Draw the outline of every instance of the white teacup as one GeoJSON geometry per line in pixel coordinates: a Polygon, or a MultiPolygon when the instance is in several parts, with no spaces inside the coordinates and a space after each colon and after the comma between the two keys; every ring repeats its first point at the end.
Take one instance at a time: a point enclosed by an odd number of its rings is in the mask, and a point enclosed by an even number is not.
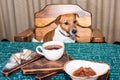
{"type": "Polygon", "coordinates": [[[37,46],[36,48],[36,52],[42,55],[49,60],[55,61],[56,60],[60,59],[62,56],[64,52],[64,43],[59,41],[48,41],[50,42],[46,42],[41,46],[37,46]],[[42,52],[39,51],[40,48],[42,52]]]}

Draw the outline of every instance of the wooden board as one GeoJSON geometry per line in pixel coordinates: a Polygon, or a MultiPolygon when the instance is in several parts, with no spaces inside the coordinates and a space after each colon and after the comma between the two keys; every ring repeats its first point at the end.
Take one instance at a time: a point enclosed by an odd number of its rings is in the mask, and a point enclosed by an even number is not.
{"type": "Polygon", "coordinates": [[[17,34],[17,35],[14,36],[14,40],[17,42],[27,42],[27,41],[31,42],[34,35],[34,29],[30,28],[28,29],[26,29],[26,30],[22,32],[17,34]]]}
{"type": "Polygon", "coordinates": [[[99,29],[93,29],[93,33],[92,31],[93,37],[92,35],[93,39],[92,37],[92,42],[105,42],[105,38],[102,33],[99,29]]]}
{"type": "Polygon", "coordinates": [[[58,74],[62,73],[64,71],[51,71],[53,72],[48,72],[40,74],[40,73],[36,75],[36,78],[34,79],[39,80],[45,80],[49,78],[58,74]]]}
{"type": "Polygon", "coordinates": [[[75,37],[77,42],[90,42],[92,38],[92,30],[89,28],[83,28],[79,26],[77,26],[77,30],[76,37],[75,37]]]}
{"type": "MultiPolygon", "coordinates": [[[[10,69],[7,69],[5,66],[2,73],[4,76],[8,76],[13,73],[19,70],[24,66],[34,61],[40,59],[38,58],[44,57],[42,55],[38,54],[35,52],[35,55],[32,56],[32,59],[28,60],[25,61],[20,64],[18,64],[14,67],[10,69]]],[[[10,63],[10,58],[9,60],[6,65],[10,63]]],[[[11,55],[11,57],[12,57],[12,56],[11,55]]]]}
{"type": "MultiPolygon", "coordinates": [[[[57,26],[55,23],[51,23],[53,24],[49,24],[48,26],[41,28],[35,28],[35,37],[38,41],[42,41],[40,40],[44,39],[45,35],[49,32],[54,30],[57,26]]],[[[47,37],[48,37],[48,36],[47,35],[47,37]]]]}
{"type": "Polygon", "coordinates": [[[91,13],[90,13],[87,11],[83,10],[80,6],[76,5],[62,5],[59,4],[55,5],[48,5],[45,7],[40,11],[35,14],[35,21],[34,19],[36,27],[44,27],[49,24],[55,21],[56,18],[61,15],[70,13],[74,13],[78,14],[79,19],[78,17],[78,23],[82,26],[86,27],[90,27],[91,25],[91,13]]]}
{"type": "Polygon", "coordinates": [[[25,66],[21,68],[24,75],[25,74],[32,74],[45,73],[51,71],[59,71],[63,70],[64,64],[68,61],[70,60],[68,55],[67,54],[65,50],[63,57],[62,55],[62,58],[58,59],[60,60],[54,61],[50,61],[45,58],[42,58],[25,66]]]}

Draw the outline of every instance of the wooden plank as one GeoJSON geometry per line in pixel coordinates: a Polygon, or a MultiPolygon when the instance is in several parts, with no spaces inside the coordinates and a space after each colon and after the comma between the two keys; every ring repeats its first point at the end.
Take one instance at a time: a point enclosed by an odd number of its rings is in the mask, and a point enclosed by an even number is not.
{"type": "MultiPolygon", "coordinates": [[[[13,73],[14,73],[19,70],[24,66],[36,60],[39,60],[37,59],[44,57],[41,55],[36,53],[33,57],[32,55],[32,59],[28,60],[25,61],[20,64],[18,64],[14,67],[10,69],[4,68],[2,73],[4,76],[8,76],[13,73]]],[[[9,61],[8,62],[9,64],[9,61]]],[[[6,65],[7,65],[7,64],[6,63],[6,65]]]]}
{"type": "Polygon", "coordinates": [[[88,12],[84,10],[77,5],[62,5],[58,4],[60,5],[56,4],[58,5],[48,5],[43,9],[35,14],[35,25],[38,27],[43,27],[54,21],[55,21],[56,18],[61,15],[70,13],[74,13],[78,14],[79,18],[78,19],[79,24],[82,26],[86,27],[90,27],[91,25],[91,14],[88,12]]]}
{"type": "Polygon", "coordinates": [[[23,67],[22,66],[22,70],[23,74],[34,74],[47,72],[52,71],[59,71],[63,70],[64,65],[68,60],[69,62],[69,57],[65,51],[63,57],[56,61],[50,61],[45,58],[42,58],[38,60],[23,67]]]}
{"type": "Polygon", "coordinates": [[[79,26],[77,26],[77,30],[76,39],[77,42],[90,42],[92,38],[92,30],[89,28],[83,28],[79,26]]]}
{"type": "Polygon", "coordinates": [[[16,36],[15,34],[14,40],[17,41],[23,41],[21,42],[31,41],[34,34],[34,29],[29,28],[29,29],[26,30],[22,32],[17,34],[16,36]]]}
{"type": "Polygon", "coordinates": [[[105,38],[102,33],[99,29],[93,29],[92,35],[93,34],[92,38],[92,42],[105,42],[105,38]]]}
{"type": "Polygon", "coordinates": [[[36,75],[36,80],[45,80],[51,77],[61,73],[65,71],[51,71],[53,72],[48,72],[40,74],[40,73],[36,75]]]}
{"type": "Polygon", "coordinates": [[[53,23],[49,25],[44,27],[40,28],[37,27],[35,30],[35,38],[39,41],[40,41],[44,38],[47,33],[55,29],[57,26],[55,23],[53,23]]]}

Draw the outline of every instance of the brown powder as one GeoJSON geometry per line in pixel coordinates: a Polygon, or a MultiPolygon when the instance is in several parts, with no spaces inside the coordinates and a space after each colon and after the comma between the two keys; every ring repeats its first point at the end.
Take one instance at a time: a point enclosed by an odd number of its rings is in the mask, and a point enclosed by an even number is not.
{"type": "Polygon", "coordinates": [[[86,68],[87,67],[83,68],[85,67],[81,67],[79,68],[73,72],[73,75],[79,77],[87,77],[96,75],[96,72],[91,68],[90,67],[86,68]]]}

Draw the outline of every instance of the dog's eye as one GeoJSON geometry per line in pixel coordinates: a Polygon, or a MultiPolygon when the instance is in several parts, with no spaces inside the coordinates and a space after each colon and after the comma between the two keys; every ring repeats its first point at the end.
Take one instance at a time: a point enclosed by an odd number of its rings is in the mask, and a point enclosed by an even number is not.
{"type": "Polygon", "coordinates": [[[69,23],[68,22],[64,22],[65,25],[69,25],[69,23]]]}
{"type": "Polygon", "coordinates": [[[76,23],[78,21],[74,20],[73,23],[76,23]]]}

